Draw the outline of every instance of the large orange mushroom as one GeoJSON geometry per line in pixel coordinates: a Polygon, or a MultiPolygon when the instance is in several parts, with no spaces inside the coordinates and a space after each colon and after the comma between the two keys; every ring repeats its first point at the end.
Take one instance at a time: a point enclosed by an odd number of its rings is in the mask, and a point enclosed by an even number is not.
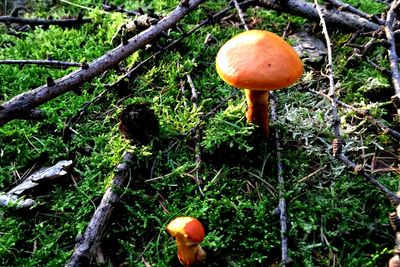
{"type": "Polygon", "coordinates": [[[200,221],[195,218],[191,217],[178,217],[173,220],[167,225],[166,229],[171,236],[175,237],[177,244],[178,254],[178,258],[181,264],[186,267],[194,265],[200,263],[204,260],[206,255],[205,251],[201,248],[200,243],[204,238],[204,228],[200,221]]]}
{"type": "Polygon", "coordinates": [[[219,75],[224,81],[230,85],[238,88],[245,89],[245,93],[247,102],[247,108],[246,117],[248,122],[259,126],[267,137],[269,132],[268,123],[268,109],[269,91],[274,90],[281,89],[291,85],[299,79],[303,72],[303,65],[301,60],[295,50],[283,39],[279,36],[271,32],[262,30],[251,30],[238,34],[224,44],[220,49],[216,58],[216,68],[219,75]]]}

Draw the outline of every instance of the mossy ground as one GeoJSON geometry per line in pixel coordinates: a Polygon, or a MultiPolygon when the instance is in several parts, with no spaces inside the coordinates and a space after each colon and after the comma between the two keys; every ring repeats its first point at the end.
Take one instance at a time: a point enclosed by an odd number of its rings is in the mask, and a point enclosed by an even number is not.
{"type": "MultiPolygon", "coordinates": [[[[105,90],[104,84],[114,82],[120,74],[117,70],[112,70],[83,87],[80,94],[68,93],[42,105],[46,118],[40,121],[13,121],[0,128],[0,188],[7,192],[33,169],[51,165],[62,159],[73,159],[75,169],[64,181],[41,188],[32,195],[39,204],[28,212],[2,207],[0,215],[0,266],[62,266],[71,256],[77,234],[83,232],[113,175],[113,171],[125,151],[132,151],[135,155],[130,178],[102,239],[102,248],[106,261],[105,266],[145,266],[144,260],[153,266],[177,266],[175,243],[165,231],[166,224],[177,215],[195,216],[204,223],[207,235],[202,244],[208,254],[207,266],[280,266],[280,223],[275,211],[278,204],[278,188],[275,151],[272,139],[264,140],[257,136],[254,127],[246,124],[244,117],[246,107],[243,93],[225,84],[216,74],[214,60],[219,47],[236,33],[241,32],[236,16],[219,23],[203,27],[173,49],[167,51],[140,70],[122,92],[111,91],[88,107],[80,119],[69,127],[73,130],[63,139],[64,129],[85,104],[105,90]],[[160,133],[147,145],[134,145],[125,140],[118,130],[118,114],[130,103],[149,102],[159,120],[160,133]],[[191,98],[191,89],[186,81],[189,74],[199,95],[195,105],[191,98]],[[202,44],[208,34],[214,35],[216,44],[202,44]],[[201,151],[201,164],[196,163],[195,156],[201,151]]],[[[290,257],[297,266],[385,266],[394,245],[393,234],[389,227],[387,215],[391,208],[384,196],[358,176],[346,169],[332,157],[330,144],[332,139],[330,103],[305,89],[326,90],[327,86],[320,74],[326,66],[322,63],[318,66],[306,66],[302,81],[291,88],[277,93],[279,119],[272,126],[280,131],[287,203],[290,220],[289,239],[290,257]]],[[[32,0],[30,16],[59,16],[75,15],[82,10],[93,22],[69,30],[53,26],[45,30],[39,27],[17,36],[0,34],[0,59],[44,59],[50,56],[57,60],[89,62],[112,48],[112,37],[127,18],[122,14],[101,11],[101,1],[80,0],[71,5],[62,1],[56,5],[32,0]]],[[[335,62],[335,77],[341,99],[359,107],[369,106],[375,116],[384,116],[394,128],[398,128],[388,101],[382,94],[391,96],[389,80],[365,61],[351,68],[344,66],[352,50],[342,45],[350,35],[331,30],[335,62]]],[[[346,142],[345,153],[357,162],[371,165],[372,157],[390,153],[395,157],[399,145],[355,114],[341,109],[342,127],[346,142]]],[[[0,65],[0,101],[6,101],[20,93],[44,84],[49,76],[57,78],[69,73],[71,69],[62,70],[33,66],[0,65]]],[[[304,19],[259,8],[248,8],[247,15],[258,19],[255,28],[268,30],[282,34],[288,25],[291,32],[313,23],[304,19]]],[[[219,11],[226,6],[226,1],[208,1],[178,24],[185,32],[207,17],[207,13],[219,11]]],[[[177,1],[109,1],[116,5],[124,3],[127,9],[153,8],[157,14],[165,15],[176,6],[177,1]]],[[[380,181],[392,190],[398,188],[398,174],[389,172],[380,176],[380,181]]],[[[137,51],[120,66],[125,67],[145,59],[151,53],[151,49],[137,51]]],[[[158,42],[164,45],[180,35],[176,28],[158,42]]],[[[381,6],[361,1],[361,8],[378,10],[381,6]]],[[[375,53],[377,62],[386,61],[383,50],[375,53]]],[[[316,27],[314,34],[324,39],[316,27]]]]}

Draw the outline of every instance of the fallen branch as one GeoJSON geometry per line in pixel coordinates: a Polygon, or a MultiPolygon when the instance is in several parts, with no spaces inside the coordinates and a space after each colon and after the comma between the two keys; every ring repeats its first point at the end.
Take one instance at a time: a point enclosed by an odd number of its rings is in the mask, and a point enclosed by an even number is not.
{"type": "Polygon", "coordinates": [[[392,98],[392,101],[395,106],[397,110],[398,115],[400,115],[400,74],[398,66],[399,60],[396,50],[396,44],[395,35],[393,30],[395,26],[395,23],[398,23],[397,19],[397,15],[398,9],[400,5],[400,1],[393,1],[389,10],[387,14],[386,21],[384,28],[387,40],[389,44],[388,53],[389,64],[390,63],[392,83],[394,87],[395,94],[392,98]]]}
{"type": "MultiPolygon", "coordinates": [[[[275,126],[272,131],[273,133],[276,149],[276,156],[277,172],[279,187],[279,202],[278,207],[279,215],[281,230],[281,256],[282,266],[287,266],[291,263],[291,259],[289,258],[288,251],[288,236],[287,238],[288,230],[288,216],[286,207],[285,192],[285,183],[283,175],[283,164],[281,160],[281,146],[279,138],[279,133],[275,126]]],[[[271,107],[271,119],[272,123],[278,121],[277,114],[277,102],[274,96],[272,95],[270,103],[271,107]]]]}
{"type": "Polygon", "coordinates": [[[18,65],[22,66],[27,65],[38,65],[55,66],[64,68],[67,67],[83,67],[83,68],[88,64],[83,63],[71,62],[67,62],[55,60],[0,60],[0,65],[18,65]]]}
{"type": "MultiPolygon", "coordinates": [[[[335,26],[338,28],[344,28],[348,30],[352,30],[375,31],[380,29],[380,25],[357,15],[352,13],[344,12],[333,8],[329,9],[325,7],[320,7],[321,12],[323,15],[326,23],[331,26],[335,26]]],[[[285,1],[277,0],[259,0],[257,4],[258,6],[266,8],[299,16],[310,19],[315,21],[319,21],[319,15],[317,10],[315,6],[311,3],[300,0],[289,0],[285,1]]]]}
{"type": "Polygon", "coordinates": [[[8,23],[6,24],[12,23],[28,25],[35,26],[44,25],[42,26],[56,25],[62,27],[71,27],[91,22],[91,20],[90,19],[86,19],[79,16],[77,18],[61,19],[47,19],[35,18],[37,19],[30,18],[26,18],[14,16],[0,16],[0,23],[8,23]]]}
{"type": "Polygon", "coordinates": [[[180,5],[166,17],[161,20],[155,25],[128,40],[126,44],[122,44],[89,64],[84,68],[75,71],[51,83],[39,87],[27,92],[23,93],[0,105],[0,126],[1,126],[12,120],[20,118],[26,113],[38,106],[67,92],[78,89],[84,83],[89,81],[98,75],[111,68],[145,45],[151,42],[164,31],[172,27],[193,9],[206,0],[191,0],[185,5],[180,5]]]}
{"type": "Polygon", "coordinates": [[[240,5],[237,0],[233,0],[234,5],[236,9],[242,24],[245,30],[249,30],[249,28],[246,22],[245,17],[246,16],[244,12],[242,10],[240,6],[240,5]]]}
{"type": "Polygon", "coordinates": [[[58,162],[53,166],[46,168],[42,168],[30,175],[14,188],[3,194],[0,194],[0,206],[16,205],[19,208],[28,208],[32,207],[35,203],[35,201],[31,199],[20,199],[24,193],[33,189],[41,184],[51,181],[58,178],[63,177],[68,173],[72,166],[73,162],[69,160],[63,160],[58,162]]]}
{"type": "Polygon", "coordinates": [[[130,175],[129,163],[132,159],[133,155],[130,153],[125,153],[121,163],[116,168],[115,175],[111,184],[107,189],[103,196],[101,202],[94,213],[83,235],[77,238],[77,243],[74,251],[70,259],[65,266],[68,267],[89,266],[92,258],[100,245],[100,241],[108,221],[115,205],[120,199],[120,191],[124,185],[126,180],[130,175]]]}

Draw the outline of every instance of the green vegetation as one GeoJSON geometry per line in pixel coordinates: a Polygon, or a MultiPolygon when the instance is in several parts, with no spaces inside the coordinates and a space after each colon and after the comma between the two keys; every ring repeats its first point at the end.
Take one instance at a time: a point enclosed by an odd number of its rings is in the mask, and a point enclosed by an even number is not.
{"type": "MultiPolygon", "coordinates": [[[[54,164],[61,159],[74,160],[74,171],[62,181],[42,187],[31,196],[39,203],[29,211],[0,207],[0,266],[63,266],[73,252],[76,236],[84,231],[125,151],[133,151],[135,158],[131,165],[132,173],[120,203],[116,205],[103,239],[102,248],[106,262],[97,266],[145,266],[144,260],[153,266],[174,266],[177,262],[175,244],[165,231],[166,224],[177,215],[194,216],[205,224],[206,236],[202,245],[208,254],[208,266],[280,266],[280,223],[275,211],[278,204],[278,188],[274,140],[260,140],[254,128],[245,123],[245,101],[243,92],[228,86],[218,76],[215,70],[214,59],[219,47],[232,36],[241,31],[236,17],[227,18],[223,22],[203,27],[182,41],[177,47],[165,52],[139,70],[123,90],[111,90],[88,107],[76,124],[68,121],[81,111],[86,102],[93,100],[105,90],[104,84],[115,82],[122,73],[112,70],[84,85],[80,93],[67,93],[41,106],[46,116],[40,121],[13,121],[0,128],[0,190],[7,191],[34,169],[54,164]],[[160,122],[160,134],[147,145],[129,144],[118,131],[118,115],[126,105],[141,102],[149,102],[160,122]],[[199,94],[195,105],[186,76],[191,77],[199,94]],[[202,44],[208,34],[214,35],[216,43],[202,44]],[[201,151],[201,164],[196,165],[195,156],[201,151]],[[63,135],[68,125],[73,130],[63,135]]],[[[331,154],[332,129],[329,102],[305,89],[325,90],[329,87],[319,71],[325,71],[322,66],[305,67],[304,80],[293,87],[276,93],[278,101],[278,121],[271,125],[279,130],[281,140],[287,203],[290,220],[289,237],[290,258],[298,266],[385,266],[394,245],[394,236],[388,225],[388,213],[392,208],[383,195],[359,176],[344,168],[331,154]]],[[[49,57],[59,60],[79,62],[90,62],[113,48],[112,39],[118,29],[128,18],[120,13],[102,12],[101,1],[78,0],[73,2],[88,9],[60,1],[55,6],[32,0],[30,17],[52,15],[56,17],[76,15],[81,10],[92,22],[69,30],[51,25],[47,30],[39,27],[16,36],[6,34],[6,26],[0,28],[0,59],[45,59],[49,57]]],[[[357,107],[368,106],[374,116],[381,116],[396,126],[391,117],[393,111],[387,103],[392,93],[388,79],[365,61],[352,68],[344,65],[352,50],[342,45],[350,36],[336,31],[332,37],[335,62],[335,75],[341,99],[357,107]]],[[[356,114],[341,110],[343,135],[346,139],[345,153],[359,163],[371,164],[373,157],[397,155],[397,144],[356,114]]],[[[0,102],[6,101],[18,94],[46,83],[46,77],[60,78],[70,72],[72,68],[63,70],[32,65],[23,66],[0,65],[0,102]]],[[[283,33],[290,22],[290,33],[311,23],[305,19],[262,9],[248,8],[249,17],[260,19],[253,27],[283,33]]],[[[226,6],[226,1],[209,1],[181,21],[178,27],[186,32],[212,12],[217,12],[226,6]]],[[[116,5],[124,3],[127,9],[154,9],[157,14],[165,15],[176,6],[177,1],[109,1],[116,5]]],[[[154,50],[154,45],[134,54],[120,65],[126,67],[146,59],[154,50]]],[[[392,190],[398,188],[398,174],[387,171],[378,180],[392,190]]],[[[181,34],[174,29],[158,43],[164,46],[181,34]]],[[[371,1],[359,1],[366,10],[382,8],[371,1]]],[[[385,62],[384,51],[376,51],[377,62],[385,62]]],[[[313,35],[323,38],[317,27],[313,35]]]]}

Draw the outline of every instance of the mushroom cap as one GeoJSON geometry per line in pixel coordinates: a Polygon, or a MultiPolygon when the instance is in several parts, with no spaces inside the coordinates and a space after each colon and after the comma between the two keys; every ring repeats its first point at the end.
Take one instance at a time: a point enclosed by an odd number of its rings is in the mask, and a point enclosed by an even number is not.
{"type": "Polygon", "coordinates": [[[200,221],[195,218],[191,217],[177,217],[168,224],[166,228],[169,233],[174,237],[178,239],[183,237],[188,239],[196,243],[200,243],[204,238],[205,233],[204,228],[200,221]]]}
{"type": "Polygon", "coordinates": [[[216,69],[221,78],[227,83],[232,86],[244,89],[255,90],[274,90],[286,87],[297,81],[303,73],[303,65],[301,60],[295,50],[283,39],[274,33],[262,30],[249,30],[241,33],[235,36],[224,44],[220,49],[216,58],[216,69]]]}

